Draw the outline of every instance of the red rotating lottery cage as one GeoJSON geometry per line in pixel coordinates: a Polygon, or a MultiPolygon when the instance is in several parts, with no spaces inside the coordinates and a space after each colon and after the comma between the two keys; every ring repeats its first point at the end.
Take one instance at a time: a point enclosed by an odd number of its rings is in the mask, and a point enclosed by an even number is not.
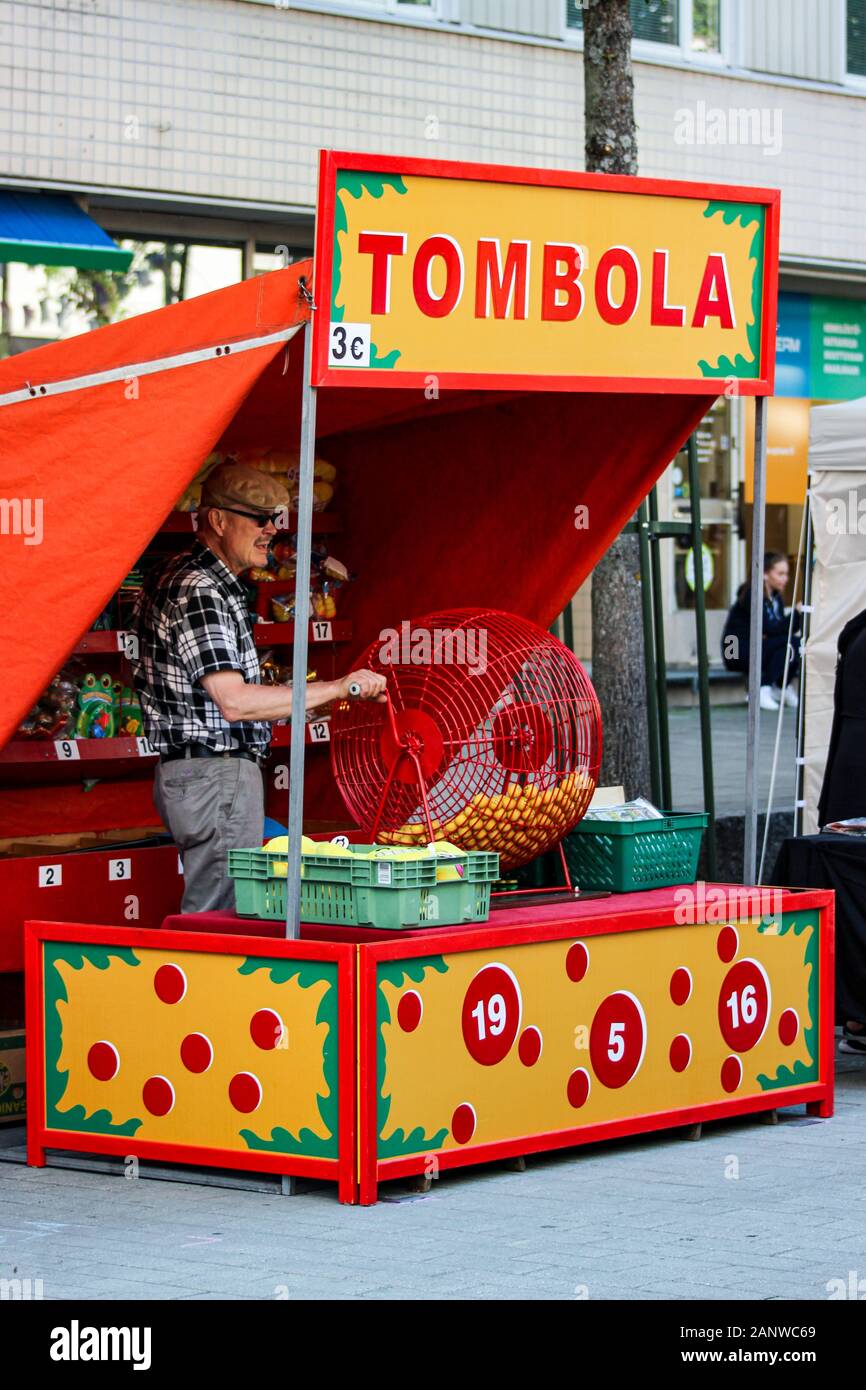
{"type": "Polygon", "coordinates": [[[489,609],[458,609],[427,615],[382,634],[359,659],[359,665],[388,675],[388,701],[378,704],[349,700],[336,706],[332,719],[332,768],[349,812],[373,840],[407,846],[443,838],[466,850],[498,851],[503,871],[514,868],[559,843],[585,813],[595,789],[601,753],[601,713],[591,682],[576,656],[549,632],[516,615],[489,609]]]}

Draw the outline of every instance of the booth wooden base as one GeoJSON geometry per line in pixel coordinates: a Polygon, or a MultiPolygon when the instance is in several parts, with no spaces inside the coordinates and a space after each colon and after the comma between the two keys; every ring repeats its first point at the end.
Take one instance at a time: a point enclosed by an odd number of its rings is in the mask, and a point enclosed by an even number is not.
{"type": "Polygon", "coordinates": [[[342,1202],[373,1203],[379,1183],[416,1174],[431,1178],[451,1168],[805,1103],[811,1113],[829,1117],[833,1106],[833,894],[766,889],[759,902],[746,889],[702,886],[503,911],[481,926],[395,933],[303,927],[320,940],[274,939],[274,925],[210,914],[182,919],[189,929],[145,930],[29,922],[27,930],[29,1162],[42,1165],[47,1147],[336,1180],[342,1202]]]}

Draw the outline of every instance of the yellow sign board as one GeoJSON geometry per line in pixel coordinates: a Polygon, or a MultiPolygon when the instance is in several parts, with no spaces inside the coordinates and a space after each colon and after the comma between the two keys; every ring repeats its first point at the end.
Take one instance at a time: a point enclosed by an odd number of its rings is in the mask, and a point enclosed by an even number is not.
{"type": "Polygon", "coordinates": [[[317,385],[458,387],[717,393],[724,389],[759,395],[772,391],[779,197],[776,191],[327,153],[322,156],[317,227],[313,381],[317,385]]]}

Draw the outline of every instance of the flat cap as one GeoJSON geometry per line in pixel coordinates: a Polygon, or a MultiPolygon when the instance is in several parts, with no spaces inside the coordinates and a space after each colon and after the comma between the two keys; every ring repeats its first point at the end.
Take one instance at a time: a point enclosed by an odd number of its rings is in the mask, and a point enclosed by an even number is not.
{"type": "Polygon", "coordinates": [[[265,512],[272,512],[281,507],[289,507],[289,495],[287,487],[271,474],[264,473],[248,465],[224,461],[211,471],[202,487],[200,510],[208,507],[235,506],[265,512]]]}

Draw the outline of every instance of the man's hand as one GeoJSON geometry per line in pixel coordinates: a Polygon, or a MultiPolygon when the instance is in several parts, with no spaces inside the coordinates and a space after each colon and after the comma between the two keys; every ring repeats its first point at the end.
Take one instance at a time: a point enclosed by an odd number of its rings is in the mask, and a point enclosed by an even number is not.
{"type": "Polygon", "coordinates": [[[337,683],[341,690],[341,698],[346,699],[350,698],[350,688],[353,684],[359,688],[357,698],[379,702],[384,702],[386,698],[387,681],[385,675],[374,673],[366,668],[351,672],[337,683]]]}

